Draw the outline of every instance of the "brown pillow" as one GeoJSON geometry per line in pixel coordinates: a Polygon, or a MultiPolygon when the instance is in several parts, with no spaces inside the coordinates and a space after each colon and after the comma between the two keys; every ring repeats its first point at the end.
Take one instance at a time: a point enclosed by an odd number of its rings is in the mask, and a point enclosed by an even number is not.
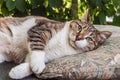
{"type": "Polygon", "coordinates": [[[111,26],[97,25],[96,24],[96,28],[98,28],[100,30],[107,30],[112,32],[112,36],[99,48],[93,51],[88,52],[81,54],[74,55],[68,56],[52,61],[49,63],[47,65],[45,69],[42,74],[38,75],[35,75],[39,78],[46,79],[50,78],[55,79],[55,78],[61,80],[59,79],[70,80],[87,79],[106,79],[119,78],[120,76],[120,27],[111,26]]]}

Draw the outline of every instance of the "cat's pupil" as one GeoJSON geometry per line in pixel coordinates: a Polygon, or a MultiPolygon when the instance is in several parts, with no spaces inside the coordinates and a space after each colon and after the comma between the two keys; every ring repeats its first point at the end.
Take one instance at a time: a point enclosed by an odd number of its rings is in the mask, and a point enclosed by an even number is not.
{"type": "Polygon", "coordinates": [[[90,37],[86,37],[87,42],[88,41],[92,41],[92,40],[90,37]]]}
{"type": "Polygon", "coordinates": [[[78,29],[80,31],[82,31],[82,28],[79,24],[78,29]]]}

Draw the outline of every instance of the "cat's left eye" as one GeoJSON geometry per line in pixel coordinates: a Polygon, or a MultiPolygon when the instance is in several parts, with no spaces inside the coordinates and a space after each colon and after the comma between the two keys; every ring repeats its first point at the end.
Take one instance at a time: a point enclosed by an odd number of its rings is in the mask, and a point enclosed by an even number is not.
{"type": "Polygon", "coordinates": [[[82,31],[82,27],[79,25],[78,27],[78,31],[82,31]]]}
{"type": "Polygon", "coordinates": [[[92,41],[92,38],[88,37],[86,37],[87,42],[88,41],[92,41]]]}

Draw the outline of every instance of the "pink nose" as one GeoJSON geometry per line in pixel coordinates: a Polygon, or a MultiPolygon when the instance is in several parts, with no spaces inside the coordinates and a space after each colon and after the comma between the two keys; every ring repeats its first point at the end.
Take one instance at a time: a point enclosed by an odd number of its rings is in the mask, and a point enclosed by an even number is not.
{"type": "Polygon", "coordinates": [[[77,37],[76,35],[76,40],[83,40],[84,39],[83,35],[78,35],[77,37]]]}

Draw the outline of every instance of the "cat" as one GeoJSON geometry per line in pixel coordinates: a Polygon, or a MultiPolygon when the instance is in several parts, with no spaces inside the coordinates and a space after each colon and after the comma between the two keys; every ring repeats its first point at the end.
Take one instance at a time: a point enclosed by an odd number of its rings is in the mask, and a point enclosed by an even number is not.
{"type": "Polygon", "coordinates": [[[5,61],[15,61],[13,62],[18,63],[20,64],[16,66],[11,69],[9,73],[10,78],[15,79],[21,79],[34,73],[35,74],[39,74],[43,71],[45,67],[45,63],[49,63],[48,62],[61,57],[69,55],[81,53],[89,51],[96,49],[110,37],[112,33],[108,31],[100,31],[95,28],[91,23],[89,12],[89,8],[85,13],[83,17],[81,19],[68,21],[64,22],[54,21],[56,20],[51,20],[47,18],[43,17],[29,16],[21,18],[13,17],[8,17],[0,18],[0,63],[4,62],[5,61]]]}

